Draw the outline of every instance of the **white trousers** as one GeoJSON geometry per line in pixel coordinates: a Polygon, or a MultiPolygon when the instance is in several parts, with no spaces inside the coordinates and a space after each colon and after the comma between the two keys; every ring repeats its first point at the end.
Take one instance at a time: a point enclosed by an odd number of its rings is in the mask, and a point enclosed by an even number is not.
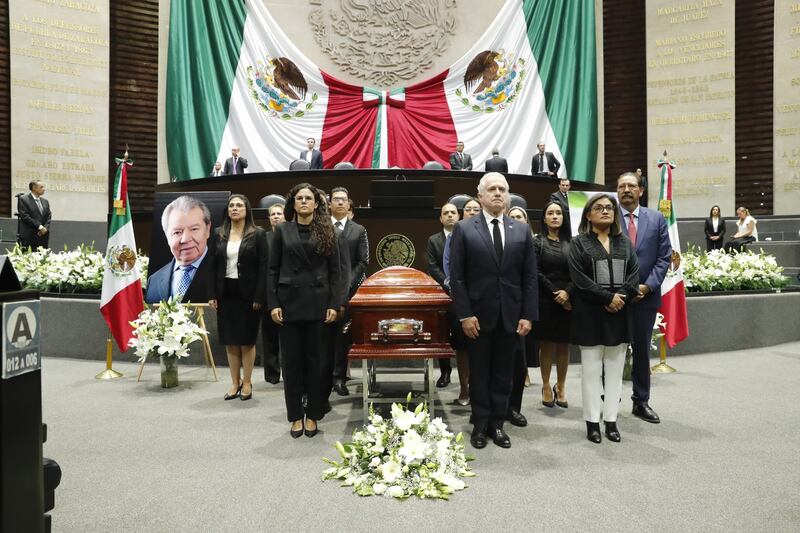
{"type": "Polygon", "coordinates": [[[601,414],[605,422],[616,422],[618,414],[622,391],[622,379],[626,352],[628,343],[615,346],[580,346],[582,371],[582,386],[583,416],[585,421],[599,423],[601,414]]]}

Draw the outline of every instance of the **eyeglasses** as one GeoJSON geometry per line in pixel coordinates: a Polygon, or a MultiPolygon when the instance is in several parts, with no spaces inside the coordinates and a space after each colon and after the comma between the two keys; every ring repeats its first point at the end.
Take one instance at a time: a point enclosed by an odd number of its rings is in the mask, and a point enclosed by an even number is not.
{"type": "Polygon", "coordinates": [[[614,210],[614,206],[612,205],[596,205],[592,206],[592,211],[598,213],[604,212],[608,212],[612,213],[614,210]]]}

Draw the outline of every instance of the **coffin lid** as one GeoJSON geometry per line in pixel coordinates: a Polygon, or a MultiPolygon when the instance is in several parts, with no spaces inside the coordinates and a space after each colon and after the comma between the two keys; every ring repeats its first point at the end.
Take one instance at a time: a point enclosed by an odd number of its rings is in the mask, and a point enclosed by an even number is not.
{"type": "Polygon", "coordinates": [[[364,281],[351,299],[350,304],[355,307],[369,305],[406,305],[410,306],[433,305],[448,305],[452,300],[436,281],[427,274],[416,269],[399,266],[394,266],[383,269],[369,277],[364,281]]]}

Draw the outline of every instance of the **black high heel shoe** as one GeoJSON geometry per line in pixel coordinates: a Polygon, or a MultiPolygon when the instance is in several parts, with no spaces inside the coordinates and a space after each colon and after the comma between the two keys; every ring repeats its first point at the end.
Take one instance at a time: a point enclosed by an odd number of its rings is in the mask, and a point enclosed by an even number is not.
{"type": "Polygon", "coordinates": [[[318,432],[318,423],[314,424],[316,425],[315,429],[311,430],[307,429],[309,428],[304,428],[305,435],[310,438],[314,437],[318,432]]]}
{"type": "Polygon", "coordinates": [[[618,430],[616,422],[604,422],[605,428],[605,432],[606,436],[609,440],[613,442],[617,442],[617,443],[621,441],[621,436],[618,430]]]}
{"type": "Polygon", "coordinates": [[[303,435],[304,431],[304,427],[301,423],[300,429],[295,430],[290,428],[290,434],[293,439],[296,439],[303,435]]]}
{"type": "Polygon", "coordinates": [[[235,399],[240,395],[242,387],[242,385],[240,385],[236,392],[233,394],[226,393],[224,396],[224,400],[227,401],[235,399]]]}
{"type": "MultiPolygon", "coordinates": [[[[251,384],[251,392],[248,394],[247,395],[243,394],[240,393],[240,397],[241,401],[246,401],[251,399],[253,394],[253,389],[251,384]]],[[[241,392],[241,388],[240,386],[240,390],[241,392]]]]}
{"type": "Polygon", "coordinates": [[[602,438],[601,437],[600,428],[599,423],[595,423],[586,421],[587,433],[587,439],[592,442],[597,444],[601,443],[602,438]]]}
{"type": "Polygon", "coordinates": [[[544,394],[547,389],[547,387],[543,387],[542,390],[542,404],[545,406],[550,408],[554,407],[555,403],[555,398],[549,402],[544,400],[544,394]]]}
{"type": "Polygon", "coordinates": [[[559,401],[558,398],[557,389],[555,384],[553,387],[554,401],[555,405],[556,405],[562,408],[568,408],[568,403],[565,399],[565,401],[559,401]]]}

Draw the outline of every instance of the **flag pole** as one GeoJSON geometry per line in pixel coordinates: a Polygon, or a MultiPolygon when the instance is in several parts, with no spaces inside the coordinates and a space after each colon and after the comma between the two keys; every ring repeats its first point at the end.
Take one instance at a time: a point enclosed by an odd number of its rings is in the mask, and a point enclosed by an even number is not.
{"type": "Polygon", "coordinates": [[[666,363],[667,355],[667,345],[665,336],[662,336],[660,340],[660,363],[650,368],[653,373],[673,373],[678,371],[666,363]]]}
{"type": "Polygon", "coordinates": [[[112,339],[108,337],[106,345],[106,370],[96,375],[94,379],[102,379],[106,380],[111,379],[115,379],[123,376],[123,374],[119,372],[112,369],[112,356],[113,350],[112,339]]]}

